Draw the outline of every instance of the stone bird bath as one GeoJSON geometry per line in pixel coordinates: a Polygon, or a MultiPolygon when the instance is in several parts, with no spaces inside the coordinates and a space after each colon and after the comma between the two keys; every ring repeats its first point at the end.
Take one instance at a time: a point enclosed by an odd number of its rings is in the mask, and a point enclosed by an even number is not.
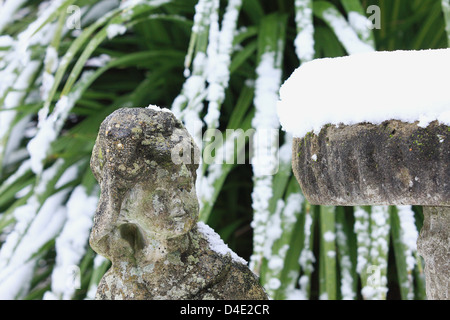
{"type": "Polygon", "coordinates": [[[293,143],[293,171],[302,188],[305,197],[313,204],[345,206],[368,205],[423,205],[424,223],[418,241],[418,250],[426,264],[426,277],[427,295],[429,299],[449,299],[450,264],[450,134],[448,126],[433,123],[426,128],[421,128],[416,125],[397,121],[387,121],[380,125],[364,123],[347,126],[328,126],[320,131],[319,135],[311,134],[302,139],[296,138],[293,143]]]}
{"type": "Polygon", "coordinates": [[[279,117],[284,128],[294,133],[292,160],[293,171],[306,197],[311,204],[346,206],[373,205],[414,205],[423,206],[424,222],[418,241],[418,252],[425,259],[426,289],[428,299],[450,299],[450,101],[447,88],[448,82],[440,83],[434,82],[441,72],[450,73],[450,50],[431,50],[425,52],[377,53],[318,61],[300,68],[286,83],[280,92],[279,117]],[[353,86],[365,93],[355,98],[348,88],[353,86]],[[302,123],[315,122],[315,128],[296,126],[295,119],[302,123]],[[323,92],[316,91],[310,100],[303,98],[316,89],[314,85],[320,87],[323,92]],[[383,83],[371,80],[379,75],[386,78],[383,83]],[[394,96],[393,92],[404,96],[400,97],[394,96]],[[325,79],[321,86],[318,79],[325,79]],[[390,76],[397,82],[389,82],[390,76]],[[374,96],[371,92],[386,96],[374,96]],[[301,108],[297,117],[294,112],[301,108]],[[397,87],[392,91],[389,85],[397,87]],[[316,111],[322,108],[322,113],[316,111]]]}

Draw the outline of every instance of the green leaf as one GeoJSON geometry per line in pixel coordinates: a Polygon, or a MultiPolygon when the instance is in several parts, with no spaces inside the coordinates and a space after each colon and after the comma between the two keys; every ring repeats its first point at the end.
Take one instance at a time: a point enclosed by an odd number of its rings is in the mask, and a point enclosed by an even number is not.
{"type": "Polygon", "coordinates": [[[335,218],[335,207],[327,206],[320,206],[320,211],[321,259],[323,272],[320,273],[322,278],[321,281],[321,294],[326,293],[328,300],[337,300],[337,291],[336,246],[335,237],[336,239],[335,218]]]}
{"type": "Polygon", "coordinates": [[[414,289],[412,281],[412,274],[408,275],[406,258],[405,252],[406,250],[402,240],[402,233],[400,221],[398,214],[398,210],[396,207],[392,207],[390,212],[391,216],[391,224],[392,246],[393,244],[397,272],[398,282],[400,289],[401,295],[403,300],[408,300],[409,294],[413,293],[414,289]]]}

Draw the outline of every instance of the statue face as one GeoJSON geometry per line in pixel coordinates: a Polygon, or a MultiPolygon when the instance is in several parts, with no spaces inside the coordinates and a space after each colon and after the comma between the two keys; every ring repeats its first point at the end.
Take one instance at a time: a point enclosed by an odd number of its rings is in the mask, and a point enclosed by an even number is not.
{"type": "Polygon", "coordinates": [[[157,112],[145,109],[120,109],[107,118],[102,124],[91,158],[91,168],[101,187],[101,194],[89,243],[95,251],[107,257],[111,257],[111,251],[126,249],[128,241],[133,250],[138,241],[142,246],[146,239],[169,239],[187,233],[198,220],[198,202],[195,190],[195,171],[191,165],[175,164],[171,159],[171,151],[179,140],[192,141],[191,137],[171,113],[157,112]],[[175,139],[171,133],[185,131],[184,135],[177,134],[175,139]]]}
{"type": "Polygon", "coordinates": [[[137,225],[151,237],[153,235],[159,238],[172,238],[188,232],[196,222],[198,218],[198,202],[194,186],[194,181],[190,172],[185,165],[181,165],[178,170],[171,171],[161,168],[157,168],[155,173],[150,179],[146,179],[139,182],[125,194],[122,204],[119,217],[120,223],[132,223],[137,225]]]}

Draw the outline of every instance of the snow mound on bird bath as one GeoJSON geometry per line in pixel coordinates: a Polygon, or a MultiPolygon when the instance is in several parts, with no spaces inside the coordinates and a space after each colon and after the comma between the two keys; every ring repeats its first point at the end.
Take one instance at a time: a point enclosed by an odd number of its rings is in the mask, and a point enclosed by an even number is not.
{"type": "Polygon", "coordinates": [[[363,122],[379,124],[387,120],[398,120],[411,123],[419,121],[418,125],[424,127],[436,120],[445,125],[450,125],[450,49],[433,50],[380,52],[363,53],[345,57],[320,59],[306,63],[299,67],[282,86],[280,90],[280,99],[277,105],[278,116],[283,129],[296,137],[301,138],[311,131],[318,133],[325,124],[341,124],[350,125],[363,122]]]}

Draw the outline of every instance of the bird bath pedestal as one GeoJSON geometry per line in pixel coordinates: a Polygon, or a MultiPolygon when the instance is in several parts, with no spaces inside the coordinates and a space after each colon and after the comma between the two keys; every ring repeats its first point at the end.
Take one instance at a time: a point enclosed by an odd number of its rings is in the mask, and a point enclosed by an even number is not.
{"type": "Polygon", "coordinates": [[[359,205],[416,205],[423,206],[424,222],[418,241],[418,252],[425,259],[426,289],[428,299],[450,299],[450,127],[434,121],[424,128],[415,123],[390,120],[378,125],[367,123],[362,123],[351,125],[327,125],[317,134],[308,133],[304,138],[295,138],[293,142],[293,171],[302,188],[304,194],[311,204],[324,205],[352,206],[359,205]]]}

